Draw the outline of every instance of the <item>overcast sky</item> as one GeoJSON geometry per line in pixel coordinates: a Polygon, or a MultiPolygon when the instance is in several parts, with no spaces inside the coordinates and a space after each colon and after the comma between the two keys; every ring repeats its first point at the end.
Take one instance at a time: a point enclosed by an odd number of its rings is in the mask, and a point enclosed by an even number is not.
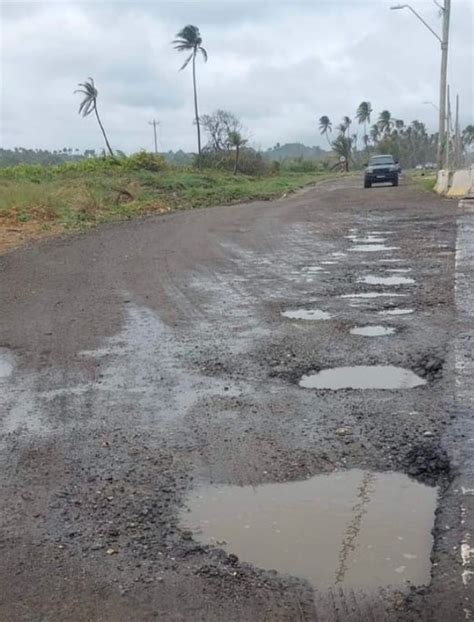
{"type": "MultiPolygon", "coordinates": [[[[1,142],[4,147],[80,148],[102,148],[101,136],[93,117],[81,118],[77,113],[80,97],[72,93],[79,82],[92,75],[99,90],[98,107],[113,147],[129,152],[153,147],[153,134],[147,122],[153,118],[160,120],[159,140],[161,150],[195,150],[191,68],[178,72],[184,58],[169,45],[177,31],[189,23],[199,26],[209,57],[208,63],[198,62],[199,103],[201,115],[222,107],[241,117],[255,146],[266,148],[278,142],[298,142],[324,146],[325,141],[319,134],[317,119],[326,113],[336,125],[344,114],[353,117],[360,100],[372,101],[374,118],[387,107],[394,117],[410,121],[417,117],[435,131],[437,123],[436,109],[421,102],[431,100],[437,105],[440,55],[438,42],[408,10],[389,11],[396,0],[290,0],[239,0],[150,2],[89,1],[17,2],[2,2],[1,59],[1,142]]],[[[460,94],[462,124],[473,122],[474,0],[452,0],[452,12],[449,79],[453,91],[460,94]]],[[[413,5],[438,32],[442,28],[438,9],[432,1],[411,0],[413,5]]]]}

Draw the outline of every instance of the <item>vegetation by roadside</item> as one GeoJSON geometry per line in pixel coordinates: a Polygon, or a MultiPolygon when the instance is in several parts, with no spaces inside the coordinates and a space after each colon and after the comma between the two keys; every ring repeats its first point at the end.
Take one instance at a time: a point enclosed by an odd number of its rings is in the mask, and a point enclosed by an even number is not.
{"type": "Polygon", "coordinates": [[[419,188],[426,191],[433,191],[436,183],[437,177],[436,171],[421,172],[419,171],[409,171],[408,174],[409,179],[419,188]]]}
{"type": "Polygon", "coordinates": [[[0,170],[0,252],[10,249],[30,239],[59,233],[68,230],[84,230],[100,223],[130,218],[147,213],[163,213],[171,211],[255,200],[265,200],[277,197],[335,175],[324,171],[308,171],[282,170],[261,176],[235,175],[225,171],[188,168],[176,168],[168,166],[162,157],[142,153],[123,159],[96,159],[47,167],[36,165],[21,165],[0,170]]]}

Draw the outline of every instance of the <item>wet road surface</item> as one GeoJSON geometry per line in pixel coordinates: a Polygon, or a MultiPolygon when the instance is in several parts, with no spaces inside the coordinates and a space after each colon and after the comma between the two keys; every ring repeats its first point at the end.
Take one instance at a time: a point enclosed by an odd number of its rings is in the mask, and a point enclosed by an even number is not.
{"type": "Polygon", "coordinates": [[[376,621],[381,620],[464,620],[474,616],[474,543],[473,311],[474,215],[452,203],[408,186],[363,190],[356,179],[326,183],[283,200],[173,214],[99,228],[93,233],[50,241],[0,257],[0,378],[1,512],[0,619],[9,621],[252,620],[376,621]]]}

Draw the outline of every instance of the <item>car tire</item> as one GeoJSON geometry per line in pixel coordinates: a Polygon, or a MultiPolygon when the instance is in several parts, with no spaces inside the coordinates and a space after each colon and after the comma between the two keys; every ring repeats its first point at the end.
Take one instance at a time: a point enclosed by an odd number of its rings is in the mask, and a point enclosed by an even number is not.
{"type": "Polygon", "coordinates": [[[371,188],[372,185],[370,181],[365,180],[364,183],[364,188],[371,188]]]}
{"type": "Polygon", "coordinates": [[[392,186],[398,186],[398,177],[394,179],[392,183],[392,186]]]}

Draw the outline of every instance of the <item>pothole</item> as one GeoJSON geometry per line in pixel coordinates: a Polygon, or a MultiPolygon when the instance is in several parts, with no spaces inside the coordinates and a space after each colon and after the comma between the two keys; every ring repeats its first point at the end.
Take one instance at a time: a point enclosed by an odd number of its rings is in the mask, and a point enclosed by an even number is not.
{"type": "Polygon", "coordinates": [[[351,251],[370,252],[383,251],[396,250],[400,247],[392,246],[386,246],[383,244],[362,244],[360,245],[356,245],[349,249],[351,251]]]}
{"type": "Polygon", "coordinates": [[[389,390],[414,388],[426,384],[426,380],[420,377],[411,370],[389,365],[360,365],[325,369],[313,374],[303,375],[299,383],[302,388],[338,390],[343,389],[380,389],[389,390]]]}
{"type": "Polygon", "coordinates": [[[0,348],[0,378],[4,378],[9,376],[12,372],[14,368],[14,359],[11,353],[8,349],[4,348],[0,348]]]}
{"type": "Polygon", "coordinates": [[[395,333],[395,328],[391,327],[387,327],[379,325],[368,325],[370,326],[356,327],[352,328],[350,331],[351,334],[356,335],[372,337],[391,335],[391,334],[395,333]]]}
{"type": "Polygon", "coordinates": [[[407,295],[401,293],[381,292],[361,292],[363,293],[358,293],[344,294],[339,297],[344,298],[367,298],[388,297],[402,297],[407,295]]]}
{"type": "Polygon", "coordinates": [[[373,285],[406,285],[415,283],[415,280],[413,278],[400,276],[378,277],[374,275],[368,275],[358,279],[358,282],[373,285]]]}
{"type": "Polygon", "coordinates": [[[382,315],[394,315],[392,316],[401,315],[405,315],[410,314],[414,312],[414,309],[410,308],[396,308],[392,309],[388,309],[377,312],[382,315]]]}
{"type": "Polygon", "coordinates": [[[352,236],[345,236],[346,238],[351,239],[354,244],[367,244],[384,243],[387,239],[384,237],[370,236],[370,235],[364,238],[359,237],[354,235],[354,236],[350,235],[352,236]]]}
{"type": "Polygon", "coordinates": [[[426,585],[430,580],[430,554],[433,542],[431,533],[437,499],[437,489],[417,482],[400,473],[374,473],[355,469],[349,471],[317,476],[307,480],[256,486],[212,485],[196,489],[187,499],[187,509],[181,513],[181,526],[193,532],[196,539],[204,544],[217,545],[245,561],[264,569],[275,569],[279,572],[305,578],[317,588],[336,586],[374,590],[385,586],[426,585]]]}
{"type": "Polygon", "coordinates": [[[327,312],[317,309],[296,309],[294,310],[289,310],[282,312],[282,316],[290,319],[311,320],[327,320],[332,318],[331,314],[327,312]]]}

